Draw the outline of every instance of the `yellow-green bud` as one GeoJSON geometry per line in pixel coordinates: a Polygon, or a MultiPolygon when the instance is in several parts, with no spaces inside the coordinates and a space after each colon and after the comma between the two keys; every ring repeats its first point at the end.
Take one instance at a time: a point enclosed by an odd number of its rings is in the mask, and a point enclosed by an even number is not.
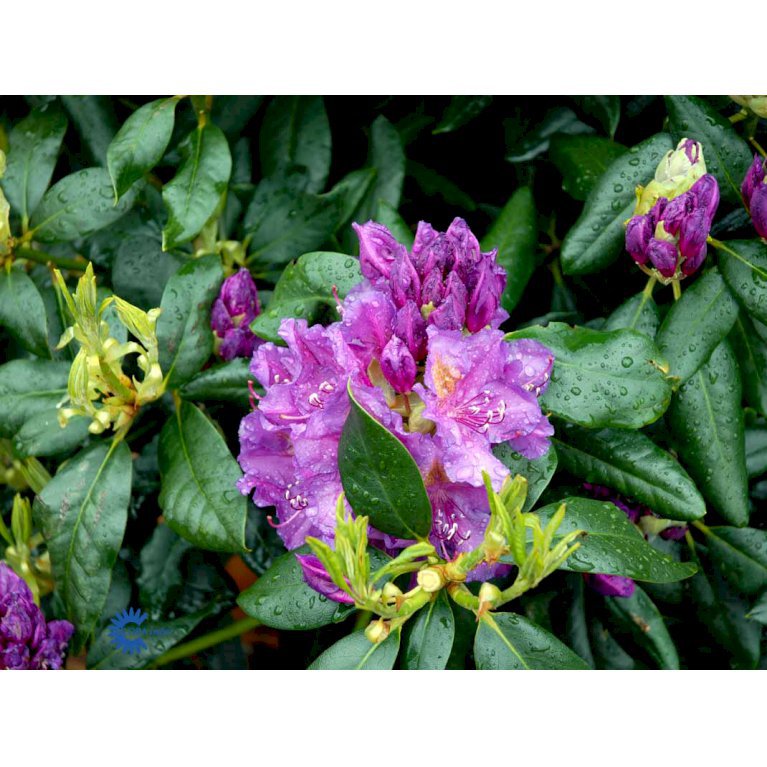
{"type": "Polygon", "coordinates": [[[401,600],[403,595],[401,589],[391,582],[387,582],[382,589],[382,600],[386,606],[390,606],[396,604],[401,600]]]}
{"type": "Polygon", "coordinates": [[[763,118],[767,118],[767,96],[751,95],[731,95],[730,98],[732,99],[738,104],[747,108],[758,116],[763,118]]]}
{"type": "Polygon", "coordinates": [[[390,623],[382,618],[370,623],[365,630],[365,636],[371,643],[376,644],[383,642],[388,636],[391,628],[390,623]]]}

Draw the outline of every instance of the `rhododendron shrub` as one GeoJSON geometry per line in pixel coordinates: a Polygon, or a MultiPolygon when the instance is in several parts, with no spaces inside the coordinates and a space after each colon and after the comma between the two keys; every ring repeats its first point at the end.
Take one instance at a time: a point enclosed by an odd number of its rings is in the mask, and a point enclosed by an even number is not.
{"type": "Polygon", "coordinates": [[[0,118],[0,669],[205,668],[422,669],[763,668],[763,627],[767,619],[767,256],[766,97],[620,97],[323,99],[319,97],[50,97],[6,98],[0,118]]]}

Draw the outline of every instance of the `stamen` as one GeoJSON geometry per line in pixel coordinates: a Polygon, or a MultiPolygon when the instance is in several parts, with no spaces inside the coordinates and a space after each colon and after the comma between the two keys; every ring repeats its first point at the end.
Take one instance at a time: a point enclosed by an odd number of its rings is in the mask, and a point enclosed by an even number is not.
{"type": "Polygon", "coordinates": [[[287,520],[281,523],[275,523],[272,515],[267,515],[267,521],[270,526],[275,529],[280,528],[289,524],[303,511],[299,509],[287,520]]]}

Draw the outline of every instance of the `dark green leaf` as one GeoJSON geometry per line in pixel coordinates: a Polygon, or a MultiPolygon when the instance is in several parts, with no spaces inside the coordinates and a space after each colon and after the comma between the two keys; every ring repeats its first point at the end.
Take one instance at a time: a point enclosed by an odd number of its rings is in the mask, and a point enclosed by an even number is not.
{"type": "Polygon", "coordinates": [[[2,182],[2,187],[13,210],[17,212],[23,220],[28,220],[38,205],[50,183],[67,125],[67,120],[63,113],[53,106],[48,106],[42,109],[34,109],[26,118],[15,125],[10,133],[6,172],[2,182]]]}
{"type": "Polygon", "coordinates": [[[189,542],[179,536],[166,525],[162,524],[156,527],[149,542],[142,549],[140,555],[141,572],[137,580],[140,592],[140,603],[152,620],[158,620],[163,616],[182,585],[183,577],[180,567],[182,558],[192,546],[189,542]]]}
{"type": "Polygon", "coordinates": [[[526,134],[523,139],[511,147],[506,157],[507,161],[514,163],[526,162],[533,159],[547,150],[552,136],[556,134],[563,134],[574,135],[594,132],[592,128],[581,121],[573,111],[568,108],[559,107],[549,111],[540,124],[526,134]]]}
{"type": "Polygon", "coordinates": [[[338,449],[338,462],[342,482],[346,496],[355,514],[369,516],[371,525],[383,532],[405,539],[422,538],[430,534],[432,519],[431,506],[419,468],[407,449],[398,438],[376,420],[356,401],[350,388],[351,408],[342,432],[338,449]]]}
{"type": "Polygon", "coordinates": [[[640,432],[616,429],[588,430],[573,425],[559,430],[554,441],[561,464],[570,474],[591,483],[604,485],[649,507],[661,517],[687,521],[701,518],[706,514],[705,502],[685,470],[671,455],[655,445],[649,438],[640,432]]]}
{"type": "Polygon", "coordinates": [[[132,464],[130,451],[126,443],[102,442],[78,454],[63,466],[35,500],[35,519],[43,531],[50,556],[57,593],[63,598],[67,617],[76,627],[76,646],[80,646],[92,632],[105,604],[109,590],[112,570],[124,536],[131,490],[132,464]]]}
{"type": "Polygon", "coordinates": [[[669,424],[678,443],[678,451],[693,478],[709,503],[730,523],[737,526],[748,524],[748,490],[745,460],[744,425],[741,404],[741,384],[736,360],[728,342],[724,341],[715,349],[709,361],[680,389],[669,410],[669,424]]]}
{"type": "Polygon", "coordinates": [[[473,199],[458,185],[437,171],[422,164],[408,159],[406,168],[408,177],[412,178],[426,197],[440,197],[443,203],[449,206],[462,208],[471,212],[475,211],[477,206],[473,199]]]}
{"type": "Polygon", "coordinates": [[[66,395],[69,370],[69,364],[65,362],[42,360],[13,360],[0,366],[0,436],[11,437],[28,421],[39,413],[54,411],[57,405],[66,395]]]}
{"type": "Polygon", "coordinates": [[[586,96],[576,97],[576,101],[583,111],[595,118],[605,130],[610,137],[614,137],[619,122],[621,106],[620,101],[620,97],[615,95],[610,95],[598,96],[586,96]]]}
{"type": "Polygon", "coordinates": [[[474,652],[476,665],[479,670],[527,670],[584,669],[588,668],[585,662],[569,648],[548,632],[519,615],[512,613],[488,613],[480,620],[475,639],[474,652]]]}
{"type": "Polygon", "coordinates": [[[274,561],[269,569],[255,583],[240,594],[237,601],[239,606],[246,614],[259,620],[265,625],[282,630],[311,630],[345,619],[351,611],[351,606],[340,604],[315,591],[304,581],[302,568],[295,555],[310,553],[307,545],[289,552],[274,561]]]}
{"type": "Polygon", "coordinates": [[[411,249],[414,241],[414,237],[413,233],[397,210],[384,200],[380,200],[378,206],[375,221],[387,227],[397,241],[411,249]]]}
{"type": "Polygon", "coordinates": [[[463,126],[472,120],[491,104],[493,96],[453,96],[450,103],[444,112],[440,121],[431,133],[436,134],[451,132],[463,126]]]}
{"type": "Polygon", "coordinates": [[[729,332],[738,314],[738,306],[718,271],[714,268],[699,278],[672,306],[658,331],[657,343],[661,353],[670,363],[670,374],[685,382],[707,361],[713,351],[729,332]]]}
{"type": "Polygon", "coordinates": [[[599,619],[595,617],[589,621],[588,629],[596,668],[608,670],[632,670],[640,667],[637,663],[623,648],[599,619]]]}
{"type": "Polygon", "coordinates": [[[527,494],[523,510],[525,512],[531,509],[549,484],[558,466],[558,456],[554,447],[550,447],[547,453],[539,458],[530,460],[526,458],[512,449],[508,443],[503,443],[493,447],[493,453],[510,471],[512,476],[521,475],[525,477],[528,483],[527,494]]]}
{"type": "Polygon", "coordinates": [[[746,617],[763,625],[767,625],[767,592],[765,592],[755,603],[746,617]]]}
{"type": "Polygon", "coordinates": [[[671,386],[663,372],[661,356],[653,342],[646,335],[630,330],[603,332],[556,322],[545,327],[535,326],[509,334],[507,338],[532,338],[541,342],[553,352],[555,359],[550,385],[541,399],[543,407],[568,421],[592,428],[607,426],[622,428],[639,428],[658,419],[665,411],[671,399],[671,386]]]}
{"type": "Polygon", "coordinates": [[[285,269],[276,286],[271,300],[266,310],[253,321],[251,328],[258,336],[277,343],[284,343],[278,334],[281,319],[288,317],[298,317],[306,320],[310,324],[337,319],[335,299],[332,292],[333,286],[337,288],[339,297],[343,298],[361,279],[359,262],[356,258],[338,253],[324,252],[305,253],[285,269]]]}
{"type": "Polygon", "coordinates": [[[565,517],[553,541],[575,530],[583,530],[587,534],[579,539],[580,547],[567,559],[562,568],[569,571],[618,575],[655,583],[668,583],[689,577],[695,573],[695,565],[678,562],[649,545],[637,527],[631,523],[625,513],[612,504],[589,499],[571,497],[536,510],[542,525],[546,524],[562,503],[566,503],[565,517]]]}
{"type": "Polygon", "coordinates": [[[287,177],[280,176],[262,179],[244,216],[243,228],[250,238],[248,262],[260,268],[280,268],[302,254],[320,247],[330,238],[338,226],[345,200],[337,194],[317,195],[304,190],[309,177],[302,171],[289,173],[287,177]]]}
{"type": "Polygon", "coordinates": [[[371,188],[365,196],[355,216],[355,221],[364,222],[374,217],[381,199],[397,210],[399,206],[405,175],[406,162],[399,135],[393,125],[384,116],[378,116],[371,126],[368,160],[368,166],[376,170],[375,180],[371,188]]]}
{"type": "Polygon", "coordinates": [[[107,150],[117,130],[117,123],[112,105],[112,99],[108,96],[60,96],[61,100],[75,127],[80,136],[84,148],[92,160],[102,166],[106,166],[107,150]]]}
{"type": "Polygon", "coordinates": [[[36,240],[43,242],[69,241],[88,236],[116,221],[132,207],[136,194],[135,187],[115,205],[111,182],[106,169],[93,167],[85,169],[64,177],[46,192],[31,217],[30,226],[36,240]]]}
{"type": "Polygon", "coordinates": [[[455,633],[455,623],[452,610],[445,591],[441,591],[438,596],[416,614],[407,624],[404,652],[403,667],[409,670],[443,670],[446,666],[452,649],[455,633]]]}
{"type": "Polygon", "coordinates": [[[125,122],[109,145],[107,153],[107,165],[115,192],[115,198],[118,199],[137,181],[160,162],[172,136],[175,119],[176,98],[166,98],[150,102],[137,109],[125,122]]]}
{"type": "Polygon", "coordinates": [[[535,204],[531,189],[523,186],[513,194],[481,242],[482,251],[488,251],[494,248],[498,249],[497,262],[505,268],[509,277],[501,300],[505,310],[511,312],[516,307],[535,268],[538,229],[535,204]]]}
{"type": "Polygon", "coordinates": [[[376,178],[376,171],[372,168],[364,168],[352,172],[343,178],[323,197],[327,199],[340,199],[340,210],[338,228],[344,227],[350,220],[376,178]]]}
{"type": "Polygon", "coordinates": [[[744,140],[738,135],[730,121],[723,117],[706,102],[695,96],[666,96],[666,102],[671,132],[676,143],[685,138],[694,139],[702,144],[707,170],[716,177],[723,200],[734,203],[740,202],[740,185],[752,160],[752,153],[744,140]]]}
{"type": "Polygon", "coordinates": [[[663,619],[656,606],[643,590],[637,586],[632,596],[626,598],[608,597],[605,602],[614,620],[623,631],[631,635],[636,643],[645,650],[660,669],[679,669],[679,658],[676,648],[663,619]]]}
{"type": "Polygon", "coordinates": [[[586,135],[571,136],[563,134],[552,136],[549,152],[550,158],[563,177],[563,189],[577,200],[585,200],[612,162],[625,153],[627,148],[603,137],[586,135]]]}
{"type": "Polygon", "coordinates": [[[746,428],[745,433],[745,445],[747,470],[749,478],[754,478],[767,473],[767,428],[763,425],[760,427],[746,428]]]}
{"type": "Polygon", "coordinates": [[[195,401],[215,401],[232,402],[244,407],[248,407],[250,395],[248,384],[253,377],[249,370],[249,359],[236,358],[230,361],[214,365],[200,372],[180,388],[179,393],[184,399],[195,401]]]}
{"type": "Polygon", "coordinates": [[[373,645],[365,636],[364,631],[357,631],[340,640],[326,650],[309,666],[309,670],[391,670],[394,666],[399,650],[401,629],[397,628],[382,643],[373,645]]]}
{"type": "Polygon", "coordinates": [[[760,338],[748,317],[741,313],[736,319],[729,337],[739,364],[745,399],[750,406],[763,415],[767,415],[767,343],[760,338]]]}
{"type": "Polygon", "coordinates": [[[324,187],[329,171],[331,159],[331,134],[322,96],[279,96],[274,98],[267,109],[260,135],[260,153],[263,176],[270,176],[290,165],[301,165],[308,169],[310,177],[308,192],[318,192],[324,187]]]}
{"type": "Polygon", "coordinates": [[[633,213],[636,201],[635,186],[646,183],[653,177],[658,164],[666,152],[673,148],[670,136],[661,133],[651,137],[613,161],[589,195],[580,217],[568,233],[562,245],[561,257],[563,269],[566,274],[589,274],[600,270],[612,263],[624,250],[625,229],[623,224],[633,213]]]}
{"type": "Polygon", "coordinates": [[[147,310],[160,306],[164,289],[168,281],[188,260],[185,256],[171,252],[163,252],[159,232],[156,236],[145,233],[127,237],[121,241],[112,264],[112,286],[117,295],[142,309],[147,310]]]}
{"type": "Polygon", "coordinates": [[[719,264],[724,278],[740,303],[755,319],[763,323],[767,323],[767,244],[757,240],[731,241],[723,243],[723,248],[718,251],[719,264]]]}
{"type": "Polygon", "coordinates": [[[158,457],[162,483],[159,502],[168,524],[174,531],[200,548],[218,551],[239,551],[245,548],[244,537],[247,508],[245,499],[236,488],[236,482],[242,475],[223,438],[210,420],[196,406],[182,401],[161,432],[158,457]]]}
{"type": "Polygon", "coordinates": [[[54,405],[49,408],[40,412],[26,420],[14,437],[14,448],[21,457],[32,456],[41,457],[58,455],[68,452],[81,445],[87,438],[89,434],[88,428],[92,419],[82,416],[76,416],[70,419],[65,428],[61,427],[58,421],[58,412],[54,405]]]}
{"type": "Polygon", "coordinates": [[[157,333],[162,371],[171,387],[183,384],[199,371],[210,356],[213,348],[213,336],[210,326],[210,313],[211,307],[224,277],[219,255],[208,255],[188,262],[169,279],[163,293],[161,304],[162,311],[157,322],[157,333]]]}
{"type": "Polygon", "coordinates": [[[703,565],[690,582],[691,591],[695,604],[697,617],[706,628],[717,645],[729,651],[733,668],[750,669],[756,668],[760,654],[760,643],[762,628],[759,623],[748,619],[749,605],[745,600],[730,588],[716,568],[698,547],[698,554],[701,558],[703,565]]]}
{"type": "Polygon", "coordinates": [[[721,573],[730,583],[733,588],[744,594],[755,595],[767,588],[767,531],[751,528],[713,527],[704,529],[710,556],[718,565],[721,573]]]}
{"type": "Polygon", "coordinates": [[[584,593],[584,578],[579,574],[568,575],[568,582],[572,589],[571,595],[568,601],[566,609],[566,621],[564,633],[564,637],[568,645],[586,662],[589,667],[594,668],[595,663],[588,632],[584,593]]]}
{"type": "Polygon", "coordinates": [[[0,326],[5,326],[10,333],[23,348],[40,357],[50,358],[51,354],[48,345],[48,337],[47,318],[43,301],[36,285],[22,269],[11,268],[9,269],[0,269],[0,326]]]}
{"type": "Polygon", "coordinates": [[[189,135],[182,147],[183,162],[176,175],[163,189],[163,199],[168,211],[168,221],[163,231],[163,249],[167,250],[190,240],[200,232],[216,210],[227,187],[231,172],[232,160],[227,140],[222,131],[208,122],[204,127],[198,128],[189,135]]]}
{"type": "Polygon", "coordinates": [[[660,323],[660,317],[657,305],[651,297],[642,292],[628,299],[607,318],[603,330],[609,331],[621,329],[635,330],[646,335],[652,339],[656,336],[660,323]]]}

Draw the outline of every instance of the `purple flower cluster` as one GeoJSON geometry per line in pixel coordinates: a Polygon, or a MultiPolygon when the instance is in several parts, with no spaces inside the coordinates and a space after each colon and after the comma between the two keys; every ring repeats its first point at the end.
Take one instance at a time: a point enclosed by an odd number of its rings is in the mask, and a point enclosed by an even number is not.
{"type": "MultiPolygon", "coordinates": [[[[611,489],[600,485],[585,483],[584,487],[593,497],[610,502],[625,513],[629,520],[637,525],[642,517],[658,517],[649,507],[631,502],[611,489]]],[[[635,584],[632,579],[624,576],[600,574],[585,574],[584,577],[589,586],[598,593],[605,596],[629,597],[634,593],[635,584]]],[[[660,531],[661,538],[671,540],[681,540],[687,530],[687,525],[672,525],[660,531]]]]}
{"type": "MultiPolygon", "coordinates": [[[[498,326],[508,315],[499,307],[506,273],[495,261],[495,252],[483,253],[465,222],[457,218],[444,234],[421,222],[412,251],[397,242],[385,227],[372,222],[357,227],[363,282],[352,290],[339,308],[342,318],[328,327],[308,326],[305,320],[284,319],[279,332],[287,347],[266,343],[256,349],[250,368],[265,392],[256,409],[241,421],[239,461],[244,473],[238,487],[259,505],[276,507],[279,532],[289,550],[300,546],[308,535],[333,543],[336,501],[342,490],[338,464],[338,443],[349,409],[348,382],[361,405],[404,443],[420,468],[433,509],[432,541],[447,560],[480,544],[490,515],[481,472],[486,471],[498,490],[510,471],[492,454],[492,444],[507,442],[530,459],[545,454],[553,431],[537,400],[548,384],[554,357],[547,348],[532,340],[506,342],[498,326]]],[[[407,544],[371,529],[370,539],[390,552],[407,544]]],[[[476,571],[474,578],[487,577],[487,573],[476,571]]]]}
{"type": "Polygon", "coordinates": [[[765,171],[765,165],[767,161],[755,155],[754,160],[745,177],[741,187],[742,196],[751,216],[754,227],[760,237],[767,239],[767,177],[765,171]]]}
{"type": "Polygon", "coordinates": [[[236,357],[250,357],[260,341],[250,329],[250,324],[261,312],[256,285],[248,269],[242,267],[238,272],[224,280],[219,295],[213,304],[211,316],[211,326],[216,335],[221,339],[220,352],[223,359],[229,361],[236,357]]]}
{"type": "Polygon", "coordinates": [[[47,624],[39,607],[34,603],[32,594],[26,583],[5,563],[0,562],[0,669],[58,669],[62,667],[67,644],[75,628],[68,621],[52,621],[47,624]]]}
{"type": "Polygon", "coordinates": [[[691,275],[700,267],[706,257],[707,249],[706,241],[719,203],[719,191],[716,179],[709,173],[699,178],[690,189],[671,199],[660,196],[647,214],[634,216],[628,223],[626,231],[626,248],[636,263],[656,269],[665,279],[691,275]]]}

